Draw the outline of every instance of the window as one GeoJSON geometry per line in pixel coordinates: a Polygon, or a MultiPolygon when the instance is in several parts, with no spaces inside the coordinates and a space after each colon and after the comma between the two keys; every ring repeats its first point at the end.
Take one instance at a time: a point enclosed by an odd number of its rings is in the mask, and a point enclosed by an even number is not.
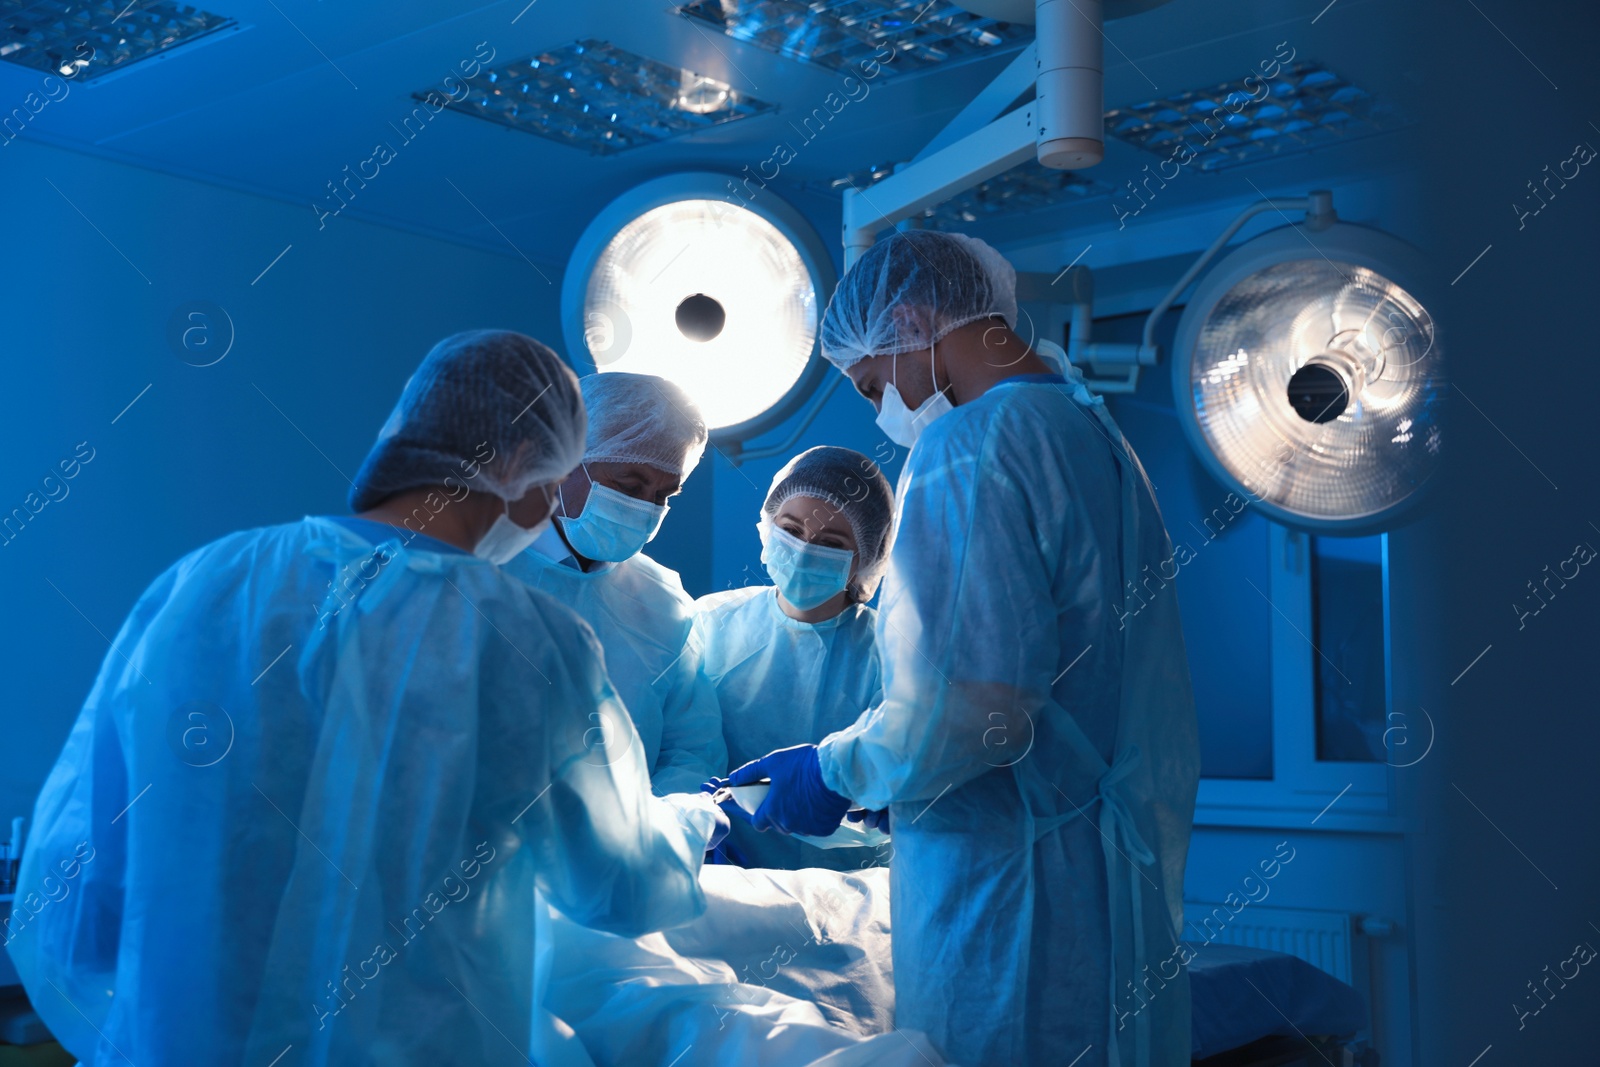
{"type": "MultiPolygon", "coordinates": [[[[1390,812],[1384,735],[1388,722],[1385,538],[1314,537],[1268,521],[1212,478],[1191,451],[1173,409],[1170,373],[1143,374],[1136,394],[1108,396],[1106,402],[1150,475],[1174,547],[1187,543],[1193,557],[1175,579],[1195,696],[1203,761],[1196,823],[1220,825],[1306,825],[1313,820],[1319,828],[1374,828],[1390,812]]],[[[1096,320],[1095,340],[1137,340],[1143,313],[1096,320]]],[[[1169,352],[1174,314],[1156,336],[1169,352]]]]}
{"type": "Polygon", "coordinates": [[[1316,707],[1316,752],[1318,761],[1385,761],[1386,703],[1382,537],[1342,538],[1312,537],[1313,642],[1318,654],[1314,664],[1316,707]]]}

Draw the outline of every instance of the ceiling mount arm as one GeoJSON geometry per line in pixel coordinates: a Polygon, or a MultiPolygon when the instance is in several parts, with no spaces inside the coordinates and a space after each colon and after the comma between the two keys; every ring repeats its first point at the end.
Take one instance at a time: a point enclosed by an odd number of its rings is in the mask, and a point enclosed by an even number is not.
{"type": "Polygon", "coordinates": [[[843,242],[846,271],[874,242],[877,232],[937,205],[951,196],[1014,167],[1036,153],[1032,106],[1019,108],[936,151],[927,158],[872,185],[869,189],[846,188],[843,199],[843,242]]]}
{"type": "Polygon", "coordinates": [[[911,163],[915,164],[983,127],[1004,113],[1034,90],[1037,65],[1037,45],[1031,43],[1012,60],[1010,64],[912,158],[911,163]]]}
{"type": "Polygon", "coordinates": [[[1031,158],[1052,169],[1077,169],[1092,166],[1103,158],[1103,29],[1105,0],[1019,0],[1013,6],[1030,7],[1038,26],[1035,42],[1027,47],[904,168],[866,190],[850,188],[844,192],[843,246],[846,271],[870,247],[879,231],[913,217],[1031,158]],[[1015,107],[1031,89],[1035,99],[1015,107]]]}

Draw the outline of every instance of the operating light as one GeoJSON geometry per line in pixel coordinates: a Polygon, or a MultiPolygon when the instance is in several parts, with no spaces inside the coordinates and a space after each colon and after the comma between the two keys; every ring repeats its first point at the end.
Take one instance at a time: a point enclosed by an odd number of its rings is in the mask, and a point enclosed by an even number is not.
{"type": "Polygon", "coordinates": [[[1323,532],[1365,532],[1407,507],[1438,464],[1441,442],[1437,411],[1444,382],[1435,325],[1420,299],[1395,279],[1408,271],[1414,253],[1394,238],[1359,227],[1338,224],[1313,235],[1288,226],[1247,243],[1216,266],[1197,289],[1180,323],[1174,361],[1174,392],[1182,422],[1201,457],[1224,482],[1251,497],[1270,518],[1323,532]]]}
{"type": "Polygon", "coordinates": [[[641,187],[604,211],[580,241],[563,287],[564,318],[570,347],[587,355],[597,371],[658,374],[675,382],[694,398],[714,433],[737,427],[753,433],[752,421],[775,412],[781,417],[813,362],[820,317],[826,255],[800,217],[766,193],[748,206],[727,195],[725,176],[677,175],[641,187]]]}

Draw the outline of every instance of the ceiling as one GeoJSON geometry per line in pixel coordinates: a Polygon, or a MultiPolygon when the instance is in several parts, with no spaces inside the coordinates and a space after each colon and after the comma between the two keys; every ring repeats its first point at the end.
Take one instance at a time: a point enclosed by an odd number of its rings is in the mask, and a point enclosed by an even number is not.
{"type": "MultiPolygon", "coordinates": [[[[766,160],[779,140],[797,141],[790,125],[838,88],[841,75],[720,36],[675,14],[667,0],[514,0],[471,7],[443,0],[364,5],[296,0],[204,0],[202,7],[236,19],[241,29],[137,65],[121,76],[81,85],[34,117],[26,136],[145,167],[306,205],[308,227],[318,227],[313,201],[385,140],[397,153],[328,226],[357,218],[490,249],[560,269],[587,220],[612,198],[645,179],[681,169],[739,170],[766,160]],[[447,110],[406,143],[394,129],[415,105],[411,94],[435,86],[486,43],[500,63],[582,39],[601,38],[633,52],[710,75],[778,106],[776,111],[666,142],[604,157],[447,110]]],[[[1161,8],[1107,24],[1105,103],[1110,108],[1243,77],[1287,42],[1299,58],[1318,60],[1385,100],[1404,105],[1420,88],[1408,58],[1407,4],[1375,0],[1175,0],[1161,8]]],[[[1005,66],[1010,54],[879,82],[800,152],[774,185],[832,236],[838,198],[811,185],[878,163],[909,158],[1005,66]]],[[[1367,174],[1392,162],[1407,140],[1403,131],[1174,183],[1159,205],[1165,213],[1238,193],[1242,177],[1262,189],[1367,174]]],[[[1108,197],[989,224],[999,239],[1055,228],[1117,225],[1108,197]]],[[[1114,188],[1160,157],[1114,140],[1092,176],[1114,188]]],[[[41,73],[0,61],[0,100],[18,100],[39,86],[41,73]]]]}

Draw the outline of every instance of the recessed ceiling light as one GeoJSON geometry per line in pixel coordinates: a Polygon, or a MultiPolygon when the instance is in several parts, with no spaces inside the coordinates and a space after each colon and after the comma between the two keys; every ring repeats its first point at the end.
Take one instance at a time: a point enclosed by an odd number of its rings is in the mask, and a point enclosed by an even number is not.
{"type": "Polygon", "coordinates": [[[49,74],[89,81],[128,67],[224,29],[237,27],[235,20],[183,4],[160,1],[142,3],[78,2],[71,0],[0,0],[0,59],[49,74]]]}
{"type": "Polygon", "coordinates": [[[1032,29],[976,15],[944,0],[852,0],[847,3],[800,3],[793,0],[696,0],[676,8],[680,14],[707,24],[733,38],[777,54],[841,71],[868,60],[878,60],[887,74],[904,74],[964,60],[1018,50],[1032,40],[1032,29]]]}
{"type": "Polygon", "coordinates": [[[588,39],[488,69],[468,84],[470,94],[447,105],[455,110],[599,154],[611,154],[771,111],[774,107],[710,76],[652,60],[603,41],[588,39]]]}
{"type": "Polygon", "coordinates": [[[1273,77],[1254,76],[1110,111],[1105,115],[1108,135],[1205,172],[1351,140],[1407,125],[1407,118],[1366,91],[1317,63],[1304,62],[1281,67],[1273,77]]]}

